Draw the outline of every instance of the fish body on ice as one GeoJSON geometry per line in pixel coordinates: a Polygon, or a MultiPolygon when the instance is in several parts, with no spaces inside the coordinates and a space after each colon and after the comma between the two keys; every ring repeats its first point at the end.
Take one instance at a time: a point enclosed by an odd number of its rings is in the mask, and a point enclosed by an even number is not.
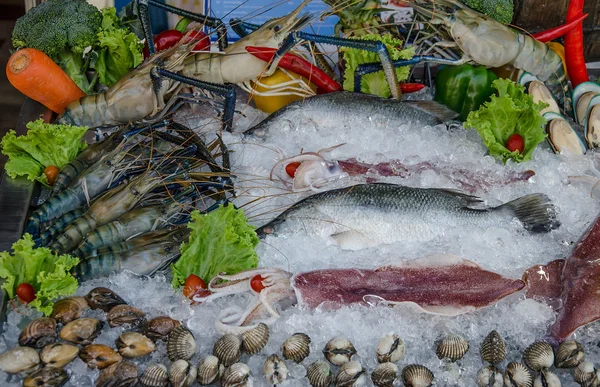
{"type": "Polygon", "coordinates": [[[346,249],[359,249],[365,247],[402,241],[427,241],[443,234],[448,228],[468,226],[486,227],[508,222],[517,217],[524,228],[532,232],[546,232],[559,227],[554,206],[546,195],[542,194],[527,195],[496,207],[482,208],[483,200],[477,197],[464,194],[453,190],[432,188],[414,188],[393,184],[377,183],[375,184],[361,184],[314,194],[294,204],[270,222],[256,230],[259,237],[280,232],[304,230],[310,233],[324,234],[333,238],[334,243],[346,249]]]}
{"type": "Polygon", "coordinates": [[[329,128],[341,130],[352,125],[353,121],[360,122],[366,120],[382,120],[390,126],[397,126],[412,122],[424,125],[436,125],[456,118],[458,114],[445,106],[434,101],[403,101],[383,98],[367,94],[347,92],[335,92],[316,96],[292,103],[272,114],[255,126],[245,131],[244,134],[262,138],[281,131],[281,127],[287,124],[296,125],[306,119],[312,121],[318,128],[329,128]]]}

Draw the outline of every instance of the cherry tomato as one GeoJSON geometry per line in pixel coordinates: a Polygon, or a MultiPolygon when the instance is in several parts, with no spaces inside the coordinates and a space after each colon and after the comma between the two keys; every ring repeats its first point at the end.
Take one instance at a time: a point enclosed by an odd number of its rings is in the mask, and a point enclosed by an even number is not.
{"type": "Polygon", "coordinates": [[[299,162],[292,162],[288,164],[287,164],[285,168],[286,173],[291,177],[295,177],[296,172],[301,163],[299,162]]]}
{"type": "Polygon", "coordinates": [[[16,293],[18,297],[22,302],[27,303],[31,302],[32,301],[36,298],[35,290],[34,290],[33,286],[27,283],[22,283],[18,285],[16,289],[16,293]]]}
{"type": "Polygon", "coordinates": [[[199,291],[206,290],[207,286],[205,282],[199,277],[191,273],[186,280],[184,284],[183,291],[183,295],[188,298],[192,298],[194,294],[198,293],[199,291]]]}
{"type": "Polygon", "coordinates": [[[510,151],[512,152],[518,149],[519,153],[523,153],[524,149],[524,140],[522,136],[516,133],[511,135],[508,139],[506,143],[506,148],[510,151]]]}
{"type": "Polygon", "coordinates": [[[252,278],[250,283],[251,287],[255,292],[260,293],[265,287],[262,282],[263,281],[263,277],[261,275],[257,275],[252,278]]]}
{"type": "Polygon", "coordinates": [[[45,175],[49,184],[54,185],[56,179],[59,173],[59,169],[55,166],[51,165],[45,168],[43,172],[45,175]]]}

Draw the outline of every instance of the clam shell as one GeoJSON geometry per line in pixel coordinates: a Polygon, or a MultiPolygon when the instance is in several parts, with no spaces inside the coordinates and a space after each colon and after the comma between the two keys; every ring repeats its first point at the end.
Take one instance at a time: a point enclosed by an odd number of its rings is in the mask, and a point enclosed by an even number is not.
{"type": "Polygon", "coordinates": [[[60,332],[60,337],[64,340],[77,344],[84,345],[91,344],[94,339],[98,336],[101,331],[104,324],[103,322],[94,318],[80,318],[69,323],[62,328],[60,332]]]}
{"type": "Polygon", "coordinates": [[[224,370],[220,368],[225,366],[219,364],[219,359],[215,356],[209,355],[203,358],[198,367],[197,376],[197,380],[200,385],[208,385],[214,382],[219,379],[220,374],[224,370]]]}
{"type": "Polygon", "coordinates": [[[46,367],[35,371],[26,377],[23,381],[23,387],[56,387],[64,385],[69,379],[67,372],[60,368],[50,367],[46,367]]]}
{"type": "Polygon", "coordinates": [[[492,364],[496,364],[501,362],[505,359],[506,355],[506,347],[504,341],[497,331],[493,330],[488,335],[483,341],[480,346],[480,353],[482,360],[486,361],[492,364]]]}
{"type": "Polygon", "coordinates": [[[581,385],[585,383],[590,382],[595,376],[597,372],[595,368],[593,363],[586,361],[582,361],[576,368],[574,372],[574,377],[575,381],[581,385]]]}
{"type": "Polygon", "coordinates": [[[288,372],[287,367],[284,362],[275,354],[271,354],[265,361],[263,368],[263,372],[265,377],[270,383],[275,385],[280,384],[287,378],[288,372]]]}
{"type": "Polygon", "coordinates": [[[403,341],[398,335],[394,334],[388,334],[381,339],[377,347],[377,358],[379,363],[383,363],[390,362],[394,363],[399,361],[404,358],[405,350],[405,346],[403,341]]]}
{"type": "Polygon", "coordinates": [[[124,325],[129,325],[135,327],[141,324],[144,320],[145,313],[137,308],[132,307],[128,305],[118,305],[110,309],[107,316],[107,321],[110,327],[112,328],[124,325]]]}
{"type": "Polygon", "coordinates": [[[153,352],[156,348],[155,344],[148,337],[136,332],[125,332],[119,336],[119,337],[116,341],[116,345],[120,354],[124,357],[129,358],[135,358],[147,355],[153,352]]]}
{"type": "Polygon", "coordinates": [[[565,341],[559,345],[555,355],[555,361],[554,363],[556,368],[572,368],[576,367],[585,360],[585,353],[582,345],[578,342],[573,340],[568,340],[570,341],[565,341]]]}
{"type": "Polygon", "coordinates": [[[367,379],[366,375],[365,370],[359,362],[355,361],[350,361],[345,363],[341,366],[336,378],[335,382],[335,386],[338,387],[348,386],[358,387],[366,385],[367,379]]]}
{"type": "Polygon", "coordinates": [[[501,370],[496,367],[492,365],[482,367],[478,372],[477,377],[477,386],[482,387],[502,387],[504,382],[503,374],[501,370]]]}
{"type": "Polygon", "coordinates": [[[356,354],[356,350],[351,342],[345,338],[339,337],[330,340],[326,345],[323,352],[327,360],[331,363],[335,365],[340,366],[347,362],[351,361],[352,356],[356,354]]]}
{"type": "Polygon", "coordinates": [[[172,362],[180,359],[189,360],[194,354],[196,350],[196,342],[192,333],[189,329],[183,326],[177,326],[169,335],[167,345],[167,355],[172,362]]]}
{"type": "Polygon", "coordinates": [[[243,333],[242,336],[242,343],[244,351],[251,355],[257,353],[265,347],[269,339],[269,329],[267,325],[263,323],[259,323],[258,325],[250,330],[243,333]]]}
{"type": "Polygon", "coordinates": [[[102,287],[98,287],[93,289],[84,297],[91,309],[101,309],[106,312],[110,311],[113,307],[119,305],[123,304],[127,304],[121,297],[111,290],[107,288],[102,287]]]}
{"type": "Polygon", "coordinates": [[[227,368],[226,368],[220,380],[222,387],[240,387],[245,386],[248,380],[250,372],[249,368],[246,364],[242,363],[236,363],[227,368]]]}
{"type": "Polygon", "coordinates": [[[15,374],[24,371],[32,369],[40,363],[40,359],[36,350],[29,347],[20,347],[18,346],[0,355],[0,370],[9,373],[15,374]]]}
{"type": "Polygon", "coordinates": [[[171,331],[182,324],[178,321],[173,319],[167,316],[160,316],[154,318],[148,322],[145,328],[145,334],[150,338],[155,341],[160,340],[166,341],[171,331]]]}
{"type": "Polygon", "coordinates": [[[139,382],[142,386],[147,387],[166,387],[169,383],[167,367],[162,364],[154,364],[145,369],[141,376],[139,378],[139,382]]]}
{"type": "Polygon", "coordinates": [[[524,364],[517,362],[512,362],[507,365],[506,370],[504,374],[504,385],[508,387],[531,387],[533,383],[533,378],[528,368],[524,364]]]}
{"type": "Polygon", "coordinates": [[[371,374],[371,379],[374,385],[378,387],[392,387],[395,380],[398,376],[399,369],[397,365],[391,362],[387,362],[383,363],[380,363],[371,374]]]}
{"type": "Polygon", "coordinates": [[[169,379],[171,383],[172,387],[188,387],[193,384],[195,380],[197,375],[197,371],[196,367],[192,366],[187,360],[180,359],[172,363],[169,374],[169,379]]]}
{"type": "Polygon", "coordinates": [[[416,364],[412,364],[403,368],[401,376],[405,386],[410,387],[425,387],[429,386],[433,383],[434,375],[429,369],[424,366],[416,364]]]}
{"type": "Polygon", "coordinates": [[[122,360],[122,356],[112,348],[102,344],[92,344],[85,347],[80,351],[79,356],[87,365],[90,368],[94,368],[103,369],[109,366],[122,360]]]}
{"type": "Polygon", "coordinates": [[[307,377],[311,386],[316,387],[326,387],[330,385],[333,381],[333,376],[330,365],[329,363],[321,360],[318,360],[308,366],[307,371],[307,377]]]}
{"type": "Polygon", "coordinates": [[[310,353],[310,346],[311,340],[309,336],[303,333],[295,333],[283,342],[281,349],[284,358],[299,363],[307,357],[310,353]]]}
{"type": "Polygon", "coordinates": [[[57,301],[55,303],[50,317],[53,317],[57,322],[62,324],[66,324],[74,320],[79,318],[85,309],[89,308],[87,301],[82,297],[69,297],[57,301]]]}
{"type": "Polygon", "coordinates": [[[544,368],[538,375],[534,381],[533,387],[561,387],[562,385],[557,375],[551,372],[544,368]]]}
{"type": "Polygon", "coordinates": [[[241,358],[241,349],[242,343],[240,338],[234,335],[230,334],[226,334],[218,339],[213,346],[213,350],[212,354],[218,358],[221,364],[227,367],[233,364],[238,362],[241,358]]]}
{"type": "Polygon", "coordinates": [[[77,357],[79,352],[79,348],[75,346],[69,344],[63,343],[54,343],[46,346],[42,349],[39,355],[42,362],[46,364],[46,366],[51,367],[62,368],[68,364],[77,357]]]}
{"type": "Polygon", "coordinates": [[[439,359],[449,359],[452,363],[460,359],[465,355],[469,348],[468,342],[462,337],[458,335],[452,334],[446,337],[439,343],[437,348],[436,353],[439,359]]]}
{"type": "Polygon", "coordinates": [[[29,322],[21,332],[18,339],[19,345],[24,346],[28,346],[40,349],[47,345],[56,341],[57,337],[57,323],[55,319],[50,317],[41,317],[29,322]]]}
{"type": "Polygon", "coordinates": [[[533,370],[538,372],[545,368],[548,368],[552,366],[554,362],[554,354],[552,346],[546,342],[540,341],[533,343],[525,349],[523,355],[523,359],[526,365],[533,370]]]}
{"type": "Polygon", "coordinates": [[[132,387],[138,384],[138,366],[135,364],[128,361],[121,361],[108,367],[101,372],[96,384],[96,387],[132,387]]]}

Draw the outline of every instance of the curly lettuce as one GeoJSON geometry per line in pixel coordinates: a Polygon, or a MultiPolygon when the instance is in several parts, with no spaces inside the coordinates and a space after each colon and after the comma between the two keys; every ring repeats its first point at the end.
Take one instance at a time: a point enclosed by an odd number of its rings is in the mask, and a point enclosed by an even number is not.
{"type": "Polygon", "coordinates": [[[218,274],[222,272],[233,274],[258,267],[258,256],[255,250],[259,240],[252,226],[248,224],[248,221],[242,210],[236,208],[232,205],[218,207],[219,208],[207,214],[202,214],[197,211],[192,212],[191,221],[187,226],[192,230],[190,236],[189,243],[183,243],[181,247],[181,257],[175,264],[171,265],[172,273],[172,286],[176,288],[183,285],[190,274],[195,274],[201,278],[207,283],[218,274]]]}
{"type": "MultiPolygon", "coordinates": [[[[373,52],[350,48],[341,48],[345,65],[343,89],[349,91],[354,91],[354,71],[359,65],[369,63],[376,63],[380,62],[378,54],[373,52]]],[[[391,96],[391,92],[387,80],[383,71],[373,73],[362,76],[361,88],[361,92],[380,96],[386,98],[391,96]]],[[[415,53],[412,47],[402,50],[397,48],[403,45],[402,41],[394,38],[390,35],[367,34],[356,39],[365,40],[369,40],[382,41],[388,49],[392,60],[411,59],[415,53]]],[[[410,70],[409,66],[405,66],[396,68],[397,81],[402,81],[408,78],[410,70]]]]}
{"type": "Polygon", "coordinates": [[[506,79],[497,79],[491,84],[497,91],[497,95],[493,95],[490,101],[485,103],[480,109],[469,114],[463,126],[467,129],[471,128],[478,131],[491,155],[504,161],[511,159],[517,162],[530,160],[537,145],[545,140],[546,136],[544,128],[546,121],[540,113],[548,105],[544,102],[534,103],[533,97],[525,93],[524,87],[506,79]],[[511,152],[505,146],[507,140],[515,132],[524,138],[524,150],[522,154],[517,150],[511,152]]]}
{"type": "Polygon", "coordinates": [[[74,294],[78,286],[78,280],[68,272],[79,263],[79,259],[68,255],[58,255],[52,252],[47,248],[34,248],[34,242],[31,235],[25,233],[24,237],[12,245],[13,253],[7,252],[0,252],[0,277],[5,280],[2,286],[10,298],[14,297],[18,284],[25,283],[32,285],[36,292],[36,298],[29,305],[49,316],[52,311],[53,300],[59,297],[74,294]]]}

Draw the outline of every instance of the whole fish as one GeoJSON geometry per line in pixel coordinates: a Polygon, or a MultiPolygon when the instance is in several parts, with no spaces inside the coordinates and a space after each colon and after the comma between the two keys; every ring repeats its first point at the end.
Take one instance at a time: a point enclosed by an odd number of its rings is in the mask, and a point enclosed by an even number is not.
{"type": "Polygon", "coordinates": [[[322,192],[308,197],[296,203],[267,224],[256,230],[259,237],[278,232],[287,224],[298,224],[298,229],[316,233],[324,233],[333,238],[334,242],[344,249],[356,249],[399,241],[426,241],[442,235],[448,228],[470,226],[486,227],[508,222],[516,217],[526,229],[532,232],[548,232],[559,227],[554,206],[546,195],[538,193],[525,196],[496,207],[482,209],[483,200],[477,197],[464,194],[453,190],[432,188],[412,188],[394,184],[376,183],[374,184],[363,184],[322,192]]]}
{"type": "Polygon", "coordinates": [[[419,123],[423,125],[436,125],[456,118],[458,114],[445,106],[433,101],[403,101],[382,98],[377,96],[359,93],[345,92],[335,92],[316,96],[292,103],[277,111],[255,126],[245,131],[244,134],[259,137],[266,137],[269,131],[278,132],[283,125],[308,119],[312,121],[320,128],[329,128],[341,130],[345,127],[354,125],[353,120],[358,123],[374,119],[385,119],[391,127],[412,122],[419,123]]]}

